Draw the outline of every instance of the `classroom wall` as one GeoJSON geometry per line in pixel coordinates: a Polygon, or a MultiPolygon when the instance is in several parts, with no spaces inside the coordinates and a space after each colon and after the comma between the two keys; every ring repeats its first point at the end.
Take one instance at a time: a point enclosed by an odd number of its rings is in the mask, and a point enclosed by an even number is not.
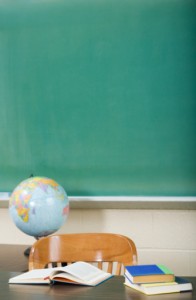
{"type": "MultiPolygon", "coordinates": [[[[138,258],[139,263],[163,263],[174,270],[176,275],[196,276],[196,240],[195,236],[196,228],[196,210],[149,210],[111,209],[72,209],[66,222],[59,231],[59,233],[94,232],[110,232],[123,234],[128,236],[134,240],[138,251],[138,258]]],[[[0,239],[0,244],[22,244],[30,245],[35,241],[33,237],[29,237],[16,228],[9,216],[8,209],[0,209],[0,226],[1,230],[0,239]]]]}

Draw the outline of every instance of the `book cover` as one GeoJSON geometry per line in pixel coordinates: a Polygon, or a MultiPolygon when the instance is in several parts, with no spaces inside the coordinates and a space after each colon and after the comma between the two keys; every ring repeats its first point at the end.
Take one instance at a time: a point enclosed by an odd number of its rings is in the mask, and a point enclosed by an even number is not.
{"type": "Polygon", "coordinates": [[[170,293],[175,293],[191,291],[193,288],[191,283],[185,279],[181,277],[175,277],[175,281],[174,282],[158,283],[152,283],[136,284],[132,283],[125,275],[125,285],[131,288],[147,295],[165,294],[170,293]]]}
{"type": "Polygon", "coordinates": [[[163,265],[159,264],[151,264],[147,265],[140,265],[126,266],[125,269],[125,274],[129,279],[132,283],[142,283],[161,282],[170,282],[174,281],[175,277],[173,272],[170,269],[163,265]]]}
{"type": "Polygon", "coordinates": [[[24,273],[9,279],[9,284],[48,284],[58,282],[62,282],[71,284],[75,284],[91,286],[95,286],[108,279],[114,276],[113,275],[97,268],[97,267],[85,262],[77,262],[64,267],[60,267],[41,269],[35,269],[24,273]]]}

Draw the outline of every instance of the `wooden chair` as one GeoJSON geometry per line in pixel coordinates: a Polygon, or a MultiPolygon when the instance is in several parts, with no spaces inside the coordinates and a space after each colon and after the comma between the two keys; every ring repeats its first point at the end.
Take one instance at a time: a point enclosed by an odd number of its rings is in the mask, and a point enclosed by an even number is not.
{"type": "Polygon", "coordinates": [[[119,275],[122,274],[122,266],[128,265],[137,264],[137,252],[136,247],[133,241],[127,237],[119,234],[103,233],[78,233],[74,234],[60,234],[44,237],[35,242],[31,248],[29,259],[29,270],[50,267],[60,266],[64,263],[69,264],[78,261],[83,261],[91,263],[97,266],[97,267],[115,275],[119,275]],[[116,269],[114,271],[114,264],[116,269]],[[105,267],[107,262],[107,268],[105,267]]]}

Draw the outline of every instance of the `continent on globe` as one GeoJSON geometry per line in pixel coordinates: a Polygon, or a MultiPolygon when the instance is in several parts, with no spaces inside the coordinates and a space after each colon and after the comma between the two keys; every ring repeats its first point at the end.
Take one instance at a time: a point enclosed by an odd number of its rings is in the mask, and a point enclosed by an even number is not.
{"type": "Polygon", "coordinates": [[[11,195],[9,203],[9,211],[12,219],[17,227],[22,231],[28,235],[33,236],[37,238],[51,234],[58,230],[63,224],[66,220],[68,216],[69,212],[69,203],[67,195],[64,189],[57,182],[52,179],[45,177],[31,177],[21,182],[19,185],[18,184],[11,195]]]}

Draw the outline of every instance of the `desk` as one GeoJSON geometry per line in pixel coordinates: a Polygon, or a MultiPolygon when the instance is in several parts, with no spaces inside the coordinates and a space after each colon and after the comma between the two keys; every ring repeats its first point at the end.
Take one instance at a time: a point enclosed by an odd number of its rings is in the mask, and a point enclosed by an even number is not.
{"type": "Polygon", "coordinates": [[[60,284],[56,284],[52,286],[46,285],[9,285],[8,280],[9,278],[17,275],[19,273],[6,271],[0,271],[0,299],[13,300],[57,300],[65,299],[68,300],[189,300],[196,299],[196,278],[189,278],[194,285],[194,292],[179,293],[164,295],[150,296],[146,296],[140,293],[129,288],[124,286],[124,276],[116,276],[101,284],[95,287],[76,286],[72,285],[60,284]]]}
{"type": "Polygon", "coordinates": [[[151,296],[146,296],[123,285],[124,280],[123,276],[117,276],[95,287],[87,287],[57,284],[52,286],[44,285],[9,285],[8,282],[9,278],[13,277],[19,274],[18,271],[22,272],[27,270],[28,266],[28,259],[24,255],[24,250],[29,246],[15,245],[0,245],[0,299],[13,300],[59,300],[63,299],[68,300],[72,299],[73,300],[192,300],[196,300],[196,277],[191,277],[187,278],[193,283],[194,288],[194,292],[178,293],[165,295],[151,296]]]}
{"type": "Polygon", "coordinates": [[[4,245],[0,245],[0,270],[13,271],[23,272],[28,270],[28,256],[27,258],[24,254],[24,251],[30,246],[24,245],[10,245],[2,244],[4,245]]]}

